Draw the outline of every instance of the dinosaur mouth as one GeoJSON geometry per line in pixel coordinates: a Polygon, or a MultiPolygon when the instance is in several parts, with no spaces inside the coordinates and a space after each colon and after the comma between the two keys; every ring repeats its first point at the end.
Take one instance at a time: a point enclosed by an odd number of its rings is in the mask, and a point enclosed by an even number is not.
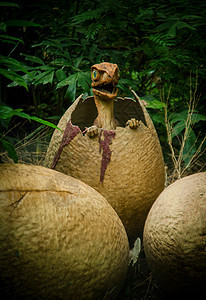
{"type": "Polygon", "coordinates": [[[112,83],[107,83],[109,84],[104,84],[93,87],[93,89],[96,93],[96,91],[100,93],[100,94],[104,94],[105,96],[105,94],[109,96],[109,95],[113,95],[112,96],[117,94],[117,91],[116,84],[112,83]]]}

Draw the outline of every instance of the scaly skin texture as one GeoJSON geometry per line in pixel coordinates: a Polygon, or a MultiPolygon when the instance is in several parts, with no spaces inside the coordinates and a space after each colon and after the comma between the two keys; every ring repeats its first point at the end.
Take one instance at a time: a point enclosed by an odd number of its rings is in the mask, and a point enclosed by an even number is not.
{"type": "MultiPolygon", "coordinates": [[[[117,129],[118,121],[114,117],[114,100],[117,96],[118,90],[116,86],[118,84],[119,74],[119,69],[117,65],[112,63],[104,62],[105,63],[96,64],[91,67],[92,88],[94,95],[94,99],[97,109],[98,115],[94,122],[93,126],[87,129],[87,132],[90,137],[93,137],[98,134],[98,127],[108,131],[117,129]]],[[[139,126],[139,122],[134,119],[127,121],[126,125],[133,129],[137,128],[139,126]]]]}

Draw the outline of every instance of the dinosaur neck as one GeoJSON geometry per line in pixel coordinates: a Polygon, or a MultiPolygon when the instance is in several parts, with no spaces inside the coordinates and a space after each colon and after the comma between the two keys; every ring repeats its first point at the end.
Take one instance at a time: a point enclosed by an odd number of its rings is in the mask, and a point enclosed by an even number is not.
{"type": "Polygon", "coordinates": [[[94,98],[98,113],[98,116],[96,120],[95,121],[94,125],[96,125],[100,128],[102,128],[106,130],[114,130],[116,127],[115,122],[113,109],[114,107],[114,100],[102,101],[98,96],[94,95],[94,98]]]}

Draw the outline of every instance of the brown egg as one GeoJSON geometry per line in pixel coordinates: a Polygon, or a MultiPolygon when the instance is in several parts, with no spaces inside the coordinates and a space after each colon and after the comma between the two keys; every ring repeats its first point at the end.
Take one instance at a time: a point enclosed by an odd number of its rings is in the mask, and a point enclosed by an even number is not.
{"type": "Polygon", "coordinates": [[[183,297],[194,296],[194,299],[201,299],[205,289],[206,277],[206,173],[200,173],[191,175],[179,180],[172,184],[163,191],[153,205],[149,213],[145,224],[144,233],[144,248],[147,260],[157,284],[167,295],[167,300],[170,295],[174,299],[187,299],[183,297]]]}
{"type": "Polygon", "coordinates": [[[124,281],[128,265],[129,247],[126,232],[117,214],[101,194],[90,187],[78,180],[53,170],[38,166],[15,164],[0,164],[0,171],[0,290],[0,294],[6,297],[2,299],[113,299],[118,293],[124,281]]]}
{"type": "Polygon", "coordinates": [[[130,98],[118,98],[114,105],[114,115],[120,125],[114,130],[108,131],[99,129],[98,135],[93,138],[89,137],[85,132],[85,128],[92,125],[98,113],[92,96],[83,100],[81,95],[65,113],[59,122],[58,126],[63,131],[55,130],[48,149],[44,165],[79,179],[92,187],[102,194],[116,211],[123,223],[130,239],[133,240],[142,233],[145,220],[151,206],[164,187],[165,177],[165,172],[162,152],[156,132],[150,117],[141,101],[135,101],[130,98]],[[132,118],[139,120],[139,125],[137,129],[131,129],[129,126],[125,127],[127,121],[132,118]]]}

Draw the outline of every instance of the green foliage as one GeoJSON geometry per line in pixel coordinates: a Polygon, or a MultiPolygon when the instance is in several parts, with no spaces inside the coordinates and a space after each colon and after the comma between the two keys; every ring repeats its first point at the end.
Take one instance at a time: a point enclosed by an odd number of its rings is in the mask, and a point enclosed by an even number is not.
{"type": "Polygon", "coordinates": [[[19,5],[15,3],[7,2],[0,2],[0,6],[9,7],[18,7],[19,9],[19,5]]]}
{"type": "MultiPolygon", "coordinates": [[[[28,66],[24,67],[19,61],[13,58],[9,57],[15,48],[8,55],[9,56],[0,55],[0,62],[1,66],[0,70],[0,74],[5,77],[14,82],[10,85],[14,86],[19,85],[24,87],[28,90],[27,82],[31,82],[32,74],[28,70],[28,66]],[[24,75],[20,75],[19,72],[26,74],[24,75]]],[[[47,126],[60,129],[50,122],[34,116],[31,116],[23,112],[23,109],[13,109],[7,106],[0,103],[0,123],[2,128],[8,128],[10,121],[13,116],[17,116],[26,119],[30,121],[32,120],[47,126]]],[[[13,162],[18,162],[18,157],[16,153],[15,149],[12,143],[8,139],[10,138],[4,136],[1,129],[0,136],[0,143],[3,148],[7,151],[9,156],[15,161],[13,162]]],[[[42,26],[33,22],[25,20],[21,20],[8,20],[1,24],[1,30],[5,32],[8,26],[17,27],[21,26],[32,27],[42,27],[42,26]]],[[[22,39],[12,36],[5,34],[0,34],[0,40],[2,43],[15,44],[15,47],[20,43],[23,43],[22,39]]],[[[38,85],[38,82],[46,84],[49,82],[51,83],[53,78],[53,73],[49,70],[38,76],[37,75],[35,79],[38,85]]],[[[19,7],[17,4],[13,3],[4,2],[0,2],[0,6],[9,7],[19,7]]]]}
{"type": "Polygon", "coordinates": [[[60,130],[57,126],[47,121],[41,119],[34,116],[30,116],[22,111],[24,110],[22,109],[13,109],[7,106],[1,105],[0,106],[0,119],[7,120],[5,121],[10,121],[10,120],[13,116],[17,116],[23,118],[24,118],[30,121],[32,120],[53,128],[56,128],[60,130]]]}
{"type": "Polygon", "coordinates": [[[30,21],[16,19],[14,20],[9,20],[4,23],[8,26],[19,27],[19,26],[24,27],[22,26],[27,27],[42,27],[41,25],[30,21]]]}
{"type": "Polygon", "coordinates": [[[15,149],[12,143],[5,139],[6,138],[2,138],[1,137],[0,142],[5,150],[7,151],[10,158],[12,158],[15,163],[19,162],[18,161],[18,157],[15,149]]]}
{"type": "MultiPolygon", "coordinates": [[[[17,116],[21,118],[24,118],[30,121],[32,120],[42,124],[46,126],[50,126],[50,127],[59,129],[60,130],[57,126],[47,121],[41,119],[34,116],[30,116],[22,111],[24,110],[22,109],[13,109],[9,107],[4,105],[0,105],[0,122],[2,126],[3,127],[7,129],[8,129],[9,124],[13,116],[17,116]]],[[[18,162],[18,157],[16,153],[15,149],[11,142],[7,139],[9,139],[8,135],[6,138],[1,132],[0,134],[0,142],[5,150],[8,152],[9,157],[11,157],[14,161],[15,163],[18,162]]]]}
{"type": "Polygon", "coordinates": [[[29,72],[24,68],[20,62],[15,59],[9,57],[1,56],[0,55],[0,60],[2,68],[0,68],[0,74],[4,76],[12,81],[17,85],[19,85],[25,87],[28,91],[28,87],[25,81],[23,76],[20,75],[16,72],[23,72],[27,74],[29,74],[29,72]]]}
{"type": "MultiPolygon", "coordinates": [[[[0,40],[4,46],[5,43],[12,45],[16,45],[14,47],[7,56],[1,55],[0,56],[0,74],[5,77],[12,81],[17,85],[19,85],[25,87],[28,91],[28,87],[24,79],[24,78],[19,72],[27,74],[31,76],[25,67],[22,66],[21,62],[15,59],[10,57],[10,56],[17,46],[18,46],[19,42],[23,44],[23,40],[17,37],[8,35],[4,32],[6,32],[8,27],[13,26],[11,27],[28,26],[26,27],[35,26],[40,27],[42,26],[33,22],[22,20],[6,20],[0,24],[0,31],[2,31],[2,34],[0,34],[0,40]]],[[[7,7],[19,7],[16,3],[2,2],[0,2],[0,6],[7,7]]]]}
{"type": "MultiPolygon", "coordinates": [[[[206,6],[204,1],[190,1],[176,0],[168,2],[163,1],[133,0],[124,1],[120,0],[90,1],[76,0],[72,2],[52,0],[29,2],[26,7],[23,0],[17,3],[0,2],[3,12],[0,27],[0,41],[6,48],[1,58],[1,74],[5,79],[2,89],[14,89],[18,86],[24,86],[33,100],[33,114],[37,117],[58,119],[79,94],[92,95],[90,75],[90,65],[104,61],[110,61],[118,64],[121,72],[121,78],[118,85],[120,96],[132,96],[131,89],[135,90],[139,96],[147,101],[150,114],[157,128],[164,152],[168,152],[164,110],[166,105],[161,101],[162,89],[168,90],[172,86],[168,102],[166,106],[169,112],[169,121],[173,127],[172,140],[176,141],[183,139],[188,99],[191,83],[196,85],[196,95],[199,95],[199,108],[193,116],[190,133],[185,149],[199,137],[201,142],[204,137],[202,130],[205,96],[203,92],[206,75],[205,46],[204,34],[206,22],[206,6]]],[[[195,147],[199,147],[197,141],[195,147]]],[[[4,98],[4,103],[8,102],[4,98]]]]}
{"type": "Polygon", "coordinates": [[[155,125],[159,132],[159,134],[163,133],[163,136],[159,136],[161,141],[167,143],[171,149],[171,153],[174,165],[175,174],[177,172],[179,177],[188,169],[191,167],[192,163],[197,156],[201,156],[205,149],[205,145],[204,145],[206,137],[203,137],[203,139],[199,139],[198,136],[201,133],[196,134],[195,127],[200,122],[206,121],[206,116],[201,114],[196,110],[194,108],[197,100],[194,95],[190,94],[190,99],[187,110],[181,110],[177,113],[168,110],[169,98],[165,101],[164,97],[159,101],[153,98],[147,96],[143,98],[147,103],[147,107],[149,110],[155,125]]]}
{"type": "MultiPolygon", "coordinates": [[[[28,69],[33,76],[33,80],[28,80],[28,76],[24,76],[27,80],[27,85],[51,84],[53,92],[56,96],[56,104],[59,100],[59,94],[56,89],[62,88],[61,96],[72,102],[80,92],[91,94],[89,86],[89,68],[94,63],[109,60],[119,64],[121,71],[121,75],[123,79],[131,80],[134,71],[138,74],[135,81],[130,81],[131,87],[143,95],[158,92],[159,86],[155,81],[156,77],[160,77],[161,83],[172,82],[176,85],[185,77],[189,76],[188,70],[195,72],[202,64],[202,57],[193,54],[202,50],[193,41],[203,44],[203,39],[199,30],[203,23],[204,12],[192,4],[186,5],[181,1],[174,1],[170,4],[164,5],[160,2],[130,1],[126,4],[122,1],[97,1],[94,6],[92,1],[83,2],[78,0],[65,10],[66,4],[65,0],[57,6],[55,1],[37,4],[38,15],[31,11],[29,17],[35,17],[36,24],[41,24],[42,28],[39,32],[40,39],[31,45],[34,51],[23,55],[28,65],[28,69]],[[70,80],[77,71],[82,74],[77,86],[77,80],[70,80]],[[66,77],[62,80],[56,76],[58,70],[63,70],[66,77]],[[64,85],[67,77],[69,87],[64,85]],[[79,66],[76,66],[76,61],[80,61],[79,66]],[[84,80],[83,74],[88,74],[84,80]]],[[[120,88],[123,94],[129,93],[128,87],[121,81],[120,88]]],[[[185,94],[189,86],[184,86],[185,91],[180,91],[179,86],[177,93],[185,94]]]]}
{"type": "MultiPolygon", "coordinates": [[[[181,111],[180,113],[176,113],[172,114],[170,118],[170,122],[173,127],[172,139],[176,136],[178,136],[185,128],[187,122],[188,116],[188,110],[184,110],[186,111],[181,111]]],[[[194,124],[199,122],[200,121],[206,121],[206,116],[204,115],[199,114],[197,111],[193,111],[193,112],[191,115],[191,119],[190,121],[191,125],[195,125],[194,124]]],[[[191,113],[190,111],[189,113],[191,113]]]]}

